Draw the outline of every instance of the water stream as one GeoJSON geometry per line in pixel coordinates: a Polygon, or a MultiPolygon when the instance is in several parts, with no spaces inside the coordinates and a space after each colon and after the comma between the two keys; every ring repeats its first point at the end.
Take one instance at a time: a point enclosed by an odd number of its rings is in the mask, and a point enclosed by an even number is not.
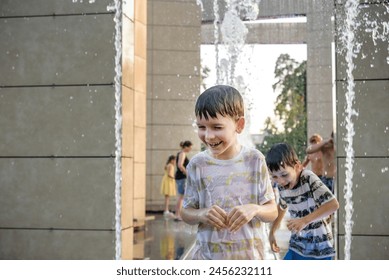
{"type": "Polygon", "coordinates": [[[355,66],[353,60],[357,53],[355,35],[355,31],[358,25],[356,20],[359,10],[358,11],[359,0],[348,0],[345,5],[346,18],[341,39],[346,51],[347,75],[347,79],[346,106],[345,110],[346,114],[346,129],[347,133],[345,138],[346,142],[346,180],[344,188],[345,207],[345,244],[344,251],[345,259],[349,260],[351,256],[350,255],[353,223],[352,216],[354,211],[352,198],[353,182],[354,153],[353,142],[353,138],[355,134],[354,128],[353,117],[357,115],[357,114],[353,107],[355,96],[355,83],[353,73],[355,66]]]}
{"type": "Polygon", "coordinates": [[[115,92],[115,203],[116,207],[115,216],[115,259],[117,260],[121,259],[121,195],[122,169],[121,165],[122,149],[122,130],[121,132],[122,124],[121,84],[122,72],[121,66],[122,52],[122,34],[121,30],[122,24],[122,17],[121,0],[115,0],[113,5],[107,7],[107,11],[114,11],[115,33],[114,43],[115,47],[115,76],[114,80],[115,92]]]}

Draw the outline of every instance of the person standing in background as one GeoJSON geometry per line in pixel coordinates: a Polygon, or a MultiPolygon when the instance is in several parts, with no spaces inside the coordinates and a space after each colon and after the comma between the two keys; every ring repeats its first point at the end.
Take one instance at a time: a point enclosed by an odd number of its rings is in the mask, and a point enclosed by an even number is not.
{"type": "Polygon", "coordinates": [[[170,197],[172,196],[176,196],[176,191],[175,172],[176,156],[172,155],[170,155],[165,166],[165,171],[161,184],[161,192],[164,196],[165,198],[164,217],[167,218],[174,215],[169,211],[169,205],[170,197]]]}
{"type": "MultiPolygon", "coordinates": [[[[318,151],[313,153],[307,154],[302,164],[304,168],[308,166],[309,163],[311,163],[311,169],[321,180],[322,178],[324,173],[324,169],[322,157],[323,157],[322,151],[318,151]]],[[[323,140],[321,136],[318,134],[314,134],[310,137],[309,141],[310,145],[314,145],[319,143],[323,140]]]]}
{"type": "Polygon", "coordinates": [[[306,151],[309,155],[318,152],[322,152],[323,168],[323,175],[321,178],[322,182],[330,189],[333,194],[334,192],[334,179],[336,174],[335,155],[335,148],[333,139],[335,134],[332,132],[330,138],[309,146],[306,151]]]}
{"type": "Polygon", "coordinates": [[[186,182],[187,175],[186,168],[189,162],[189,157],[188,159],[187,154],[191,151],[192,147],[192,142],[187,140],[180,143],[181,151],[177,153],[176,161],[177,167],[175,175],[175,178],[177,186],[177,192],[178,194],[175,215],[175,221],[180,221],[182,220],[181,216],[181,212],[184,195],[185,194],[186,182]]]}

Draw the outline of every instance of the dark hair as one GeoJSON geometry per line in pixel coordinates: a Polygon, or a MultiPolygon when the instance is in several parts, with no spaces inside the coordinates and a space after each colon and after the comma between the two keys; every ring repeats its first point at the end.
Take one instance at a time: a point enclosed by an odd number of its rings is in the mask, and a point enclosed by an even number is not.
{"type": "Polygon", "coordinates": [[[267,153],[266,158],[266,162],[268,167],[270,171],[276,171],[280,170],[281,167],[284,168],[288,166],[294,167],[299,161],[299,160],[296,153],[293,148],[293,147],[286,143],[278,143],[273,145],[267,153]]]}
{"type": "Polygon", "coordinates": [[[170,155],[166,163],[166,165],[169,164],[170,161],[174,159],[175,161],[176,157],[175,155],[170,155]]]}
{"type": "Polygon", "coordinates": [[[188,140],[180,142],[180,146],[181,148],[190,147],[192,146],[192,142],[188,140]]]}
{"type": "Polygon", "coordinates": [[[216,118],[218,113],[219,114],[225,117],[225,116],[229,116],[233,118],[240,117],[244,117],[244,104],[243,99],[239,91],[234,88],[230,86],[224,85],[216,85],[204,91],[198,98],[196,102],[195,109],[195,115],[201,118],[209,119],[209,117],[216,118]]]}

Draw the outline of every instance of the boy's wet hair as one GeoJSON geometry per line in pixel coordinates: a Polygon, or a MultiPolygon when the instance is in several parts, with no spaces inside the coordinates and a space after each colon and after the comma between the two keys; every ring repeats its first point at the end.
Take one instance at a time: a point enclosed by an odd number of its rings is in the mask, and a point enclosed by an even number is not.
{"type": "Polygon", "coordinates": [[[234,88],[230,86],[224,85],[218,85],[207,89],[199,96],[196,102],[195,109],[195,114],[197,117],[204,118],[207,120],[210,118],[216,118],[218,113],[224,117],[228,116],[232,118],[238,118],[244,116],[244,104],[243,99],[239,91],[234,88]]]}
{"type": "Polygon", "coordinates": [[[299,160],[296,153],[293,148],[293,147],[286,143],[277,143],[272,146],[268,152],[266,156],[266,161],[268,168],[271,172],[280,170],[281,167],[284,168],[287,166],[294,167],[299,161],[299,160]]]}
{"type": "Polygon", "coordinates": [[[322,141],[322,137],[318,134],[314,134],[310,137],[309,142],[309,143],[314,144],[316,144],[322,141]]]}

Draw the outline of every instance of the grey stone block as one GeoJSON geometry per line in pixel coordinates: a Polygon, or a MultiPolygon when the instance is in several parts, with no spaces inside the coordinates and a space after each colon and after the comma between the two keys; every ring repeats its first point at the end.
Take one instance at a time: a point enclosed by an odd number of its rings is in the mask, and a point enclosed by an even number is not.
{"type": "Polygon", "coordinates": [[[38,87],[0,88],[0,128],[2,132],[0,136],[0,156],[109,156],[114,154],[115,148],[115,127],[114,90],[113,86],[89,87],[81,87],[38,87]]]}
{"type": "MultiPolygon", "coordinates": [[[[389,236],[353,236],[351,244],[351,253],[350,251],[351,260],[389,260],[389,236]]],[[[339,236],[338,253],[339,259],[343,260],[345,254],[344,249],[345,239],[343,236],[339,236]]]]}
{"type": "Polygon", "coordinates": [[[114,62],[115,52],[113,40],[114,34],[114,27],[113,16],[109,14],[103,15],[80,15],[53,17],[7,18],[0,19],[0,51],[0,57],[2,72],[0,76],[0,86],[71,84],[108,84],[113,83],[115,74],[114,69],[114,62]]]}
{"type": "Polygon", "coordinates": [[[111,260],[115,259],[115,231],[93,231],[71,230],[45,230],[23,229],[0,229],[0,259],[5,260],[111,260]]]}
{"type": "MultiPolygon", "coordinates": [[[[355,152],[355,156],[389,156],[389,121],[387,112],[388,104],[389,81],[357,81],[355,84],[355,100],[353,104],[353,108],[358,114],[358,116],[353,116],[352,121],[353,121],[355,134],[353,138],[353,145],[355,152]]],[[[345,156],[345,149],[346,143],[344,139],[347,133],[345,120],[346,116],[345,110],[346,106],[346,83],[337,82],[337,129],[338,133],[337,140],[337,146],[338,156],[345,156]]]]}
{"type": "MultiPolygon", "coordinates": [[[[387,190],[389,177],[389,163],[387,158],[356,158],[354,162],[352,183],[353,181],[352,200],[354,212],[352,218],[354,224],[352,230],[353,235],[380,236],[389,236],[389,208],[387,202],[389,198],[389,194],[387,190]]],[[[339,227],[338,231],[341,235],[345,233],[344,225],[345,221],[345,209],[346,201],[344,197],[344,189],[346,185],[345,181],[346,159],[339,158],[337,167],[338,183],[336,187],[340,205],[338,218],[339,222],[339,227]]]]}
{"type": "Polygon", "coordinates": [[[114,159],[87,158],[0,158],[0,176],[1,180],[0,189],[0,228],[28,229],[111,230],[115,228],[115,176],[114,159]]]}
{"type": "Polygon", "coordinates": [[[79,0],[75,1],[51,0],[50,1],[44,0],[30,0],[27,2],[23,0],[2,0],[0,3],[0,14],[2,17],[23,16],[51,15],[56,14],[69,14],[96,13],[107,13],[107,6],[112,4],[113,1],[109,0],[79,0]]]}

